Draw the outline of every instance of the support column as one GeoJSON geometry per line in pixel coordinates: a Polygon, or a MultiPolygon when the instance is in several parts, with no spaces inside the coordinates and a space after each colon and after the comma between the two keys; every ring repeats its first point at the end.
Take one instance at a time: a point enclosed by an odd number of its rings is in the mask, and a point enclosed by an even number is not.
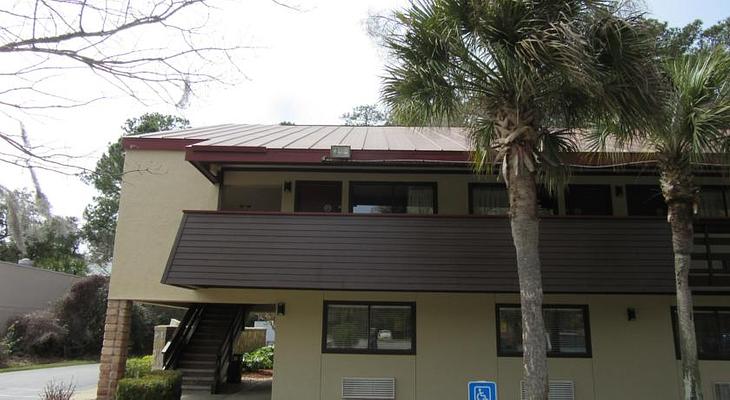
{"type": "Polygon", "coordinates": [[[128,348],[131,321],[132,301],[128,300],[112,300],[108,300],[103,343],[101,354],[99,379],[97,389],[97,400],[113,400],[116,390],[118,382],[124,374],[128,348]]]}

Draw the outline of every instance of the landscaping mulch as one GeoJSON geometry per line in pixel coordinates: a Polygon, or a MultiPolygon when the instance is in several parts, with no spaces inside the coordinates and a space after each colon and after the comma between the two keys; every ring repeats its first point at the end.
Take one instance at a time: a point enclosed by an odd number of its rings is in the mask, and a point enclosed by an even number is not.
{"type": "Polygon", "coordinates": [[[273,370],[269,369],[257,370],[259,371],[242,372],[242,380],[259,381],[264,381],[273,379],[273,370]]]}

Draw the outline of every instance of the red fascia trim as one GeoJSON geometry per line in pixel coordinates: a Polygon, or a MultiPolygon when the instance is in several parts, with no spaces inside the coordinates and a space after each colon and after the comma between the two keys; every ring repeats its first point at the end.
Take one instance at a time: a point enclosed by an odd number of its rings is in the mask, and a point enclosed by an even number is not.
{"type": "MultiPolygon", "coordinates": [[[[198,162],[219,163],[276,163],[299,164],[321,164],[331,153],[326,149],[265,149],[261,151],[236,152],[229,150],[217,150],[202,146],[198,148],[190,148],[186,154],[186,160],[198,162]]],[[[345,162],[349,161],[396,160],[419,160],[461,162],[470,161],[470,156],[469,152],[421,151],[360,150],[353,150],[349,160],[341,160],[345,162]]]]}
{"type": "Polygon", "coordinates": [[[190,145],[204,141],[201,139],[189,139],[159,138],[148,138],[124,137],[122,140],[123,149],[128,150],[184,150],[190,145]]]}

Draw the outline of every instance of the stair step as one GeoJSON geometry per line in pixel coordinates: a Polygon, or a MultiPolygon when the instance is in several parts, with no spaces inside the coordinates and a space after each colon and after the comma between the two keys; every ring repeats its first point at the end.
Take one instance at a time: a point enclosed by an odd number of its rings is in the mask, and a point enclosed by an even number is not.
{"type": "Polygon", "coordinates": [[[204,378],[212,376],[215,374],[215,367],[209,368],[183,368],[185,367],[177,369],[183,373],[183,377],[194,378],[198,378],[202,377],[204,378]]]}
{"type": "Polygon", "coordinates": [[[214,370],[216,365],[215,362],[197,362],[181,361],[178,365],[178,369],[212,369],[214,370]]]}
{"type": "Polygon", "coordinates": [[[183,385],[206,385],[209,387],[214,384],[214,379],[212,376],[207,378],[202,376],[200,377],[183,377],[183,385]]]}
{"type": "Polygon", "coordinates": [[[191,384],[189,385],[183,384],[182,386],[182,390],[185,391],[210,391],[212,386],[208,385],[195,385],[191,384]]]}

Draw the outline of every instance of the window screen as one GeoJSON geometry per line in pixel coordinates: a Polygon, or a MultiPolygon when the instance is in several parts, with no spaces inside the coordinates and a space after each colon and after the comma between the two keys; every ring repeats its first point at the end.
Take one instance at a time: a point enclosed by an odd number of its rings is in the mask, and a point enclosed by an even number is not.
{"type": "Polygon", "coordinates": [[[408,183],[386,182],[381,183],[369,182],[350,182],[350,211],[354,213],[378,214],[383,213],[436,214],[436,186],[432,183],[408,183]]]}
{"type": "MultiPolygon", "coordinates": [[[[562,357],[586,357],[591,355],[587,311],[587,306],[545,306],[543,310],[546,329],[546,338],[549,356],[562,357]]],[[[522,344],[522,324],[520,307],[516,305],[498,306],[497,321],[499,331],[498,342],[498,352],[500,356],[521,356],[523,351],[522,344]]]]}
{"type": "MultiPolygon", "coordinates": [[[[698,355],[700,359],[713,360],[730,360],[730,308],[696,307],[694,311],[695,330],[698,350],[698,355]]],[[[677,325],[677,321],[676,308],[672,308],[675,339],[675,349],[679,359],[679,337],[677,325]]]]}
{"type": "MultiPolygon", "coordinates": [[[[477,215],[506,215],[509,210],[509,201],[507,191],[503,184],[471,184],[469,188],[470,194],[470,213],[477,215]]],[[[558,215],[558,204],[556,199],[550,195],[544,187],[539,186],[537,195],[539,212],[542,215],[558,215]]]]}
{"type": "Polygon", "coordinates": [[[323,352],[358,353],[396,353],[413,354],[415,350],[415,306],[411,303],[379,303],[367,304],[325,302],[325,331],[323,337],[323,352]]]}
{"type": "Polygon", "coordinates": [[[667,207],[659,186],[653,185],[626,185],[626,192],[627,210],[629,216],[666,216],[667,212],[667,207]]]}
{"type": "Polygon", "coordinates": [[[568,215],[604,215],[609,216],[613,214],[611,190],[611,185],[569,185],[566,191],[565,197],[566,205],[566,211],[568,215]]]}

